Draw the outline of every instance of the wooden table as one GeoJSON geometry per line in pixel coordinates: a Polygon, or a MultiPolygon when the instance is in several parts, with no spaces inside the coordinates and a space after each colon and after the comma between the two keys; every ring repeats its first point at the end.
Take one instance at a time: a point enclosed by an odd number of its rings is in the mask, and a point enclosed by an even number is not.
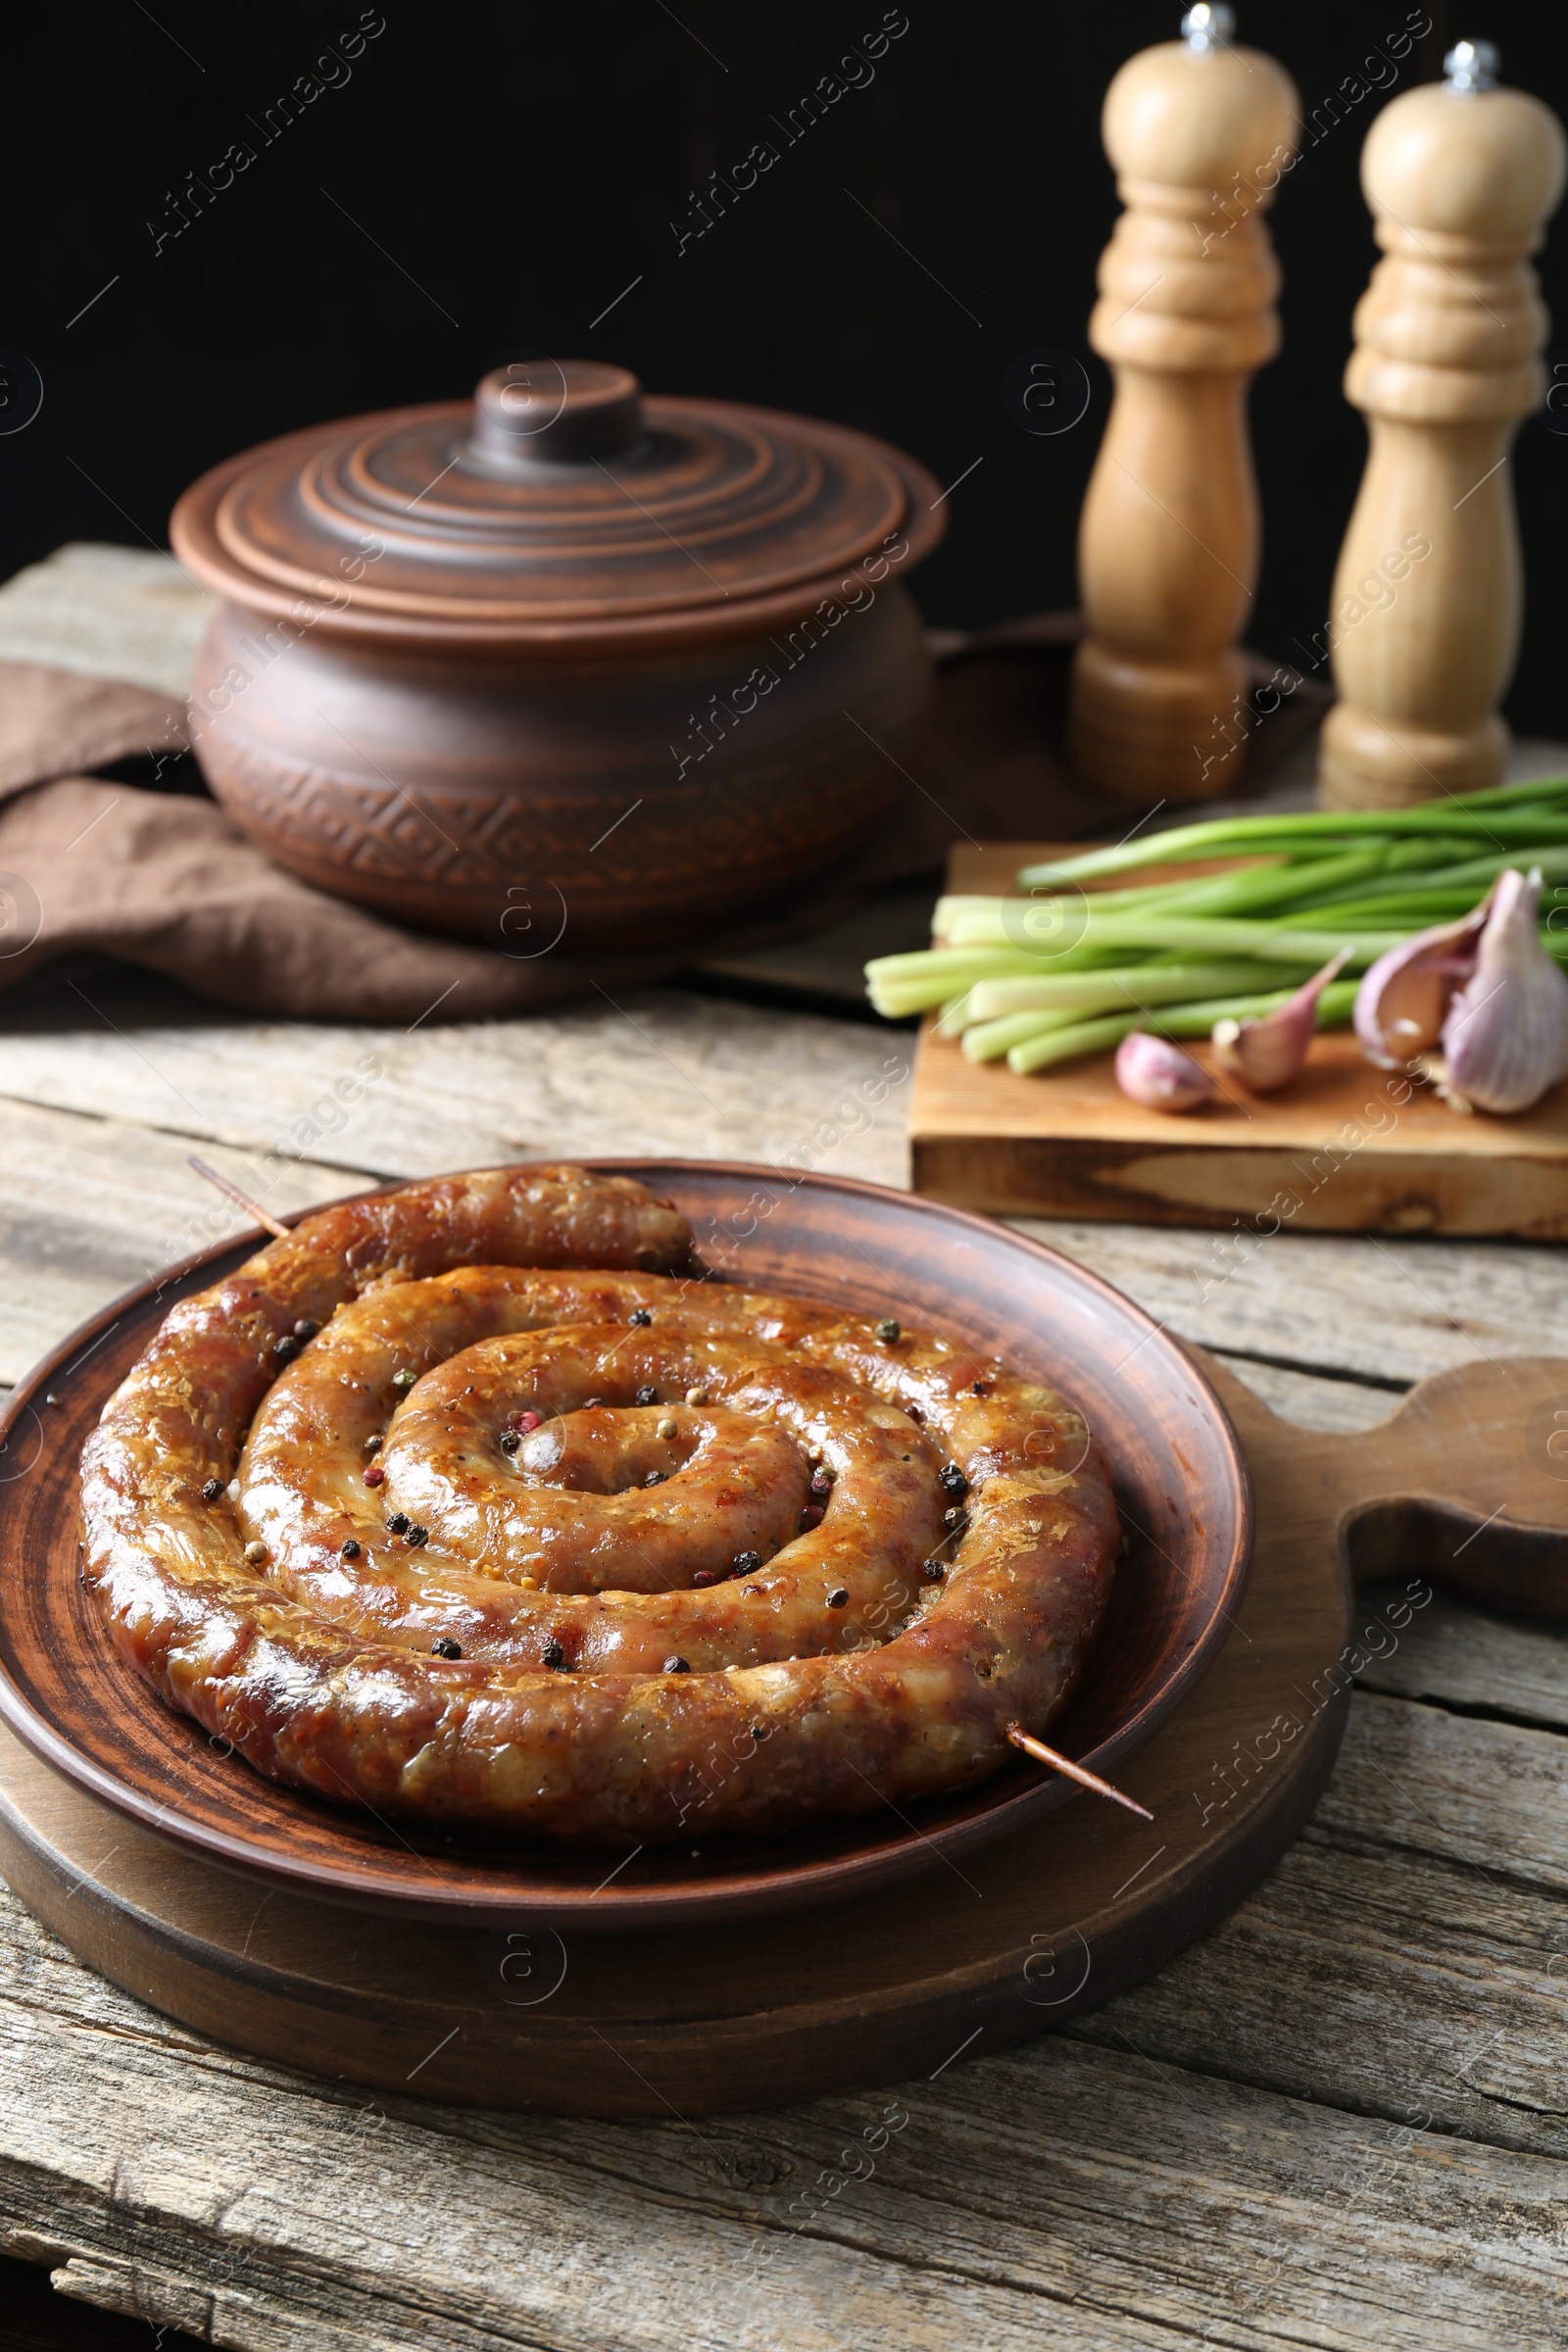
{"type": "MultiPolygon", "coordinates": [[[[1139,1990],[1009,2055],[937,2049],[911,2082],[779,2113],[603,2126],[468,2113],[276,2070],[206,2043],[85,1972],[0,1888],[0,2250],[51,2268],[65,2294],[214,2342],[273,2352],[533,2346],[587,2352],[819,2346],[849,2352],[1298,2345],[1422,2351],[1568,2343],[1568,1632],[1491,1619],[1440,1599],[1357,1688],[1342,1763],[1300,1844],[1221,1931],[1139,1990]],[[870,2177],[833,2193],[838,2151],[894,2102],[904,2116],[870,2177]]],[[[856,1090],[890,1061],[907,1068],[908,1033],[662,990],[526,1022],[407,1032],[236,1021],[156,984],[79,973],[0,1013],[0,1378],[9,1381],[80,1315],[230,1220],[185,1164],[191,1149],[282,1205],[322,1200],[374,1179],[537,1153],[634,1152],[739,1154],[904,1182],[903,1084],[873,1113],[856,1090]],[[370,1052],[380,1072],[353,1108],[324,1108],[334,1079],[370,1052]]],[[[1279,1409],[1321,1428],[1369,1426],[1415,1378],[1481,1353],[1568,1352],[1568,1261],[1559,1250],[1282,1236],[1245,1251],[1212,1235],[1085,1224],[1031,1226],[1221,1356],[1279,1409]]]]}

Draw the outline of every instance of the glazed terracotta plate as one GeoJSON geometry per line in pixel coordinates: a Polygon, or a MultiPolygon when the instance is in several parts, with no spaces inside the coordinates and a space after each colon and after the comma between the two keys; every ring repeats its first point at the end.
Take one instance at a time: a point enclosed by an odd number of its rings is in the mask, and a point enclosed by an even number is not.
{"type": "MultiPolygon", "coordinates": [[[[711,1838],[656,1850],[566,1852],[425,1833],[270,1783],[161,1700],[109,1646],[79,1576],[77,1468],[82,1443],[104,1403],[174,1302],[243,1262],[256,1241],[210,1251],[130,1293],[57,1349],[15,1391],[0,1421],[0,1716],[41,1758],[94,1796],[216,1863],[334,1902],[461,1925],[539,1920],[579,1929],[686,1924],[833,1899],[934,1868],[1071,1799],[1086,1802],[1061,1776],[1021,1761],[979,1789],[765,1842],[711,1838]]],[[[721,1162],[589,1161],[641,1179],[687,1212],[709,1267],[744,1285],[825,1297],[859,1314],[890,1314],[1000,1352],[1016,1370],[1057,1384],[1084,1413],[1109,1452],[1128,1540],[1105,1626],[1077,1698],[1050,1734],[1055,1746],[1103,1775],[1151,1737],[1204,1672],[1229,1629],[1248,1575],[1252,1518],[1250,1479],[1237,1436],[1213,1391],[1176,1342],[1125,1297],[1068,1259],[1004,1227],[925,1200],[850,1181],[721,1162]]]]}

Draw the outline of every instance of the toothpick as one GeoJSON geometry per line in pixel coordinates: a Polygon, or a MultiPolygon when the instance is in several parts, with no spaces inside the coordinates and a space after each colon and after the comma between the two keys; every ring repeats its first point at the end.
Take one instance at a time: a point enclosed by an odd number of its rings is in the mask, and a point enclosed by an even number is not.
{"type": "Polygon", "coordinates": [[[1007,1727],[1007,1738],[1018,1747],[1037,1761],[1057,1770],[1084,1788],[1124,1807],[1147,1821],[1153,1821],[1153,1814],[1109,1784],[1025,1732],[1015,1723],[1007,1727]]]}
{"type": "Polygon", "coordinates": [[[291,1229],[275,1218],[228,1179],[196,1155],[188,1155],[188,1162],[194,1170],[250,1214],[255,1220],[280,1240],[291,1239],[291,1229]]]}

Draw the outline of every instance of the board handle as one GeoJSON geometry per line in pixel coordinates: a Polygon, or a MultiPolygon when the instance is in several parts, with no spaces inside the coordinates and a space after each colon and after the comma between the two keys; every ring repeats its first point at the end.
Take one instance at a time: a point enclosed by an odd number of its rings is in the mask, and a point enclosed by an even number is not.
{"type": "Polygon", "coordinates": [[[1276,1416],[1224,1366],[1203,1354],[1203,1368],[1219,1390],[1253,1461],[1257,1481],[1260,1535],[1268,1537],[1270,1514],[1291,1514],[1305,1541],[1318,1527],[1333,1528],[1357,1583],[1415,1573],[1484,1608],[1538,1618],[1568,1618],[1568,1358],[1518,1356],[1473,1361],[1418,1382],[1387,1421],[1357,1434],[1311,1432],[1276,1416]]]}
{"type": "Polygon", "coordinates": [[[1357,1489],[1347,1497],[1344,1541],[1357,1582],[1414,1569],[1477,1605],[1536,1617],[1568,1617],[1568,1358],[1519,1357],[1476,1361],[1424,1380],[1414,1388],[1389,1421],[1348,1441],[1346,1470],[1357,1489]]]}

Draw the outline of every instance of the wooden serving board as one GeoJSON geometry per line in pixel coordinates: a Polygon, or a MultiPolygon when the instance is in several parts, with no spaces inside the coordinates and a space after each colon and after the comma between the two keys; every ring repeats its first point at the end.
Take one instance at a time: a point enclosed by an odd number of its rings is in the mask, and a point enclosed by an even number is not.
{"type": "Polygon", "coordinates": [[[0,1732],[0,1870],[24,1900],[77,1954],[126,1989],[198,2031],[270,2059],[394,2093],[484,2106],[606,2116],[706,2113],[922,2077],[1057,2026],[1154,1971],[1232,1909],[1295,1838],[1333,1768],[1358,1647],[1386,1655],[1436,1583],[1526,1614],[1568,1614],[1568,1359],[1519,1359],[1466,1366],[1422,1383],[1383,1426],[1358,1436],[1323,1435],[1283,1423],[1217,1362],[1200,1358],[1243,1435],[1257,1492],[1258,1535],[1252,1579],[1229,1641],[1198,1688],[1119,1776],[1155,1816],[1150,1826],[1087,1796],[925,1877],[827,1908],[691,1929],[564,1936],[525,1919],[486,1931],[377,1919],[225,1871],[104,1808],[0,1732]],[[1410,1576],[1409,1597],[1366,1624],[1351,1616],[1350,1577],[1410,1576]]]}
{"type": "MultiPolygon", "coordinates": [[[[918,1043],[909,1112],[913,1185],[922,1194],[998,1214],[1043,1214],[1239,1229],[1266,1238],[1277,1230],[1568,1238],[1568,1081],[1530,1112],[1509,1118],[1456,1114],[1428,1088],[1369,1065],[1348,1030],[1318,1037],[1302,1076],[1280,1097],[1248,1097],[1228,1079],[1226,1097],[1199,1113],[1176,1117],[1133,1104],[1115,1086],[1109,1054],[1022,1078],[1002,1063],[974,1064],[927,1024],[918,1043]]],[[[951,854],[948,886],[954,892],[1012,894],[1020,865],[1081,850],[1082,844],[1006,843],[958,847],[951,854]]],[[[1206,868],[1149,868],[1140,881],[1206,868]]]]}

